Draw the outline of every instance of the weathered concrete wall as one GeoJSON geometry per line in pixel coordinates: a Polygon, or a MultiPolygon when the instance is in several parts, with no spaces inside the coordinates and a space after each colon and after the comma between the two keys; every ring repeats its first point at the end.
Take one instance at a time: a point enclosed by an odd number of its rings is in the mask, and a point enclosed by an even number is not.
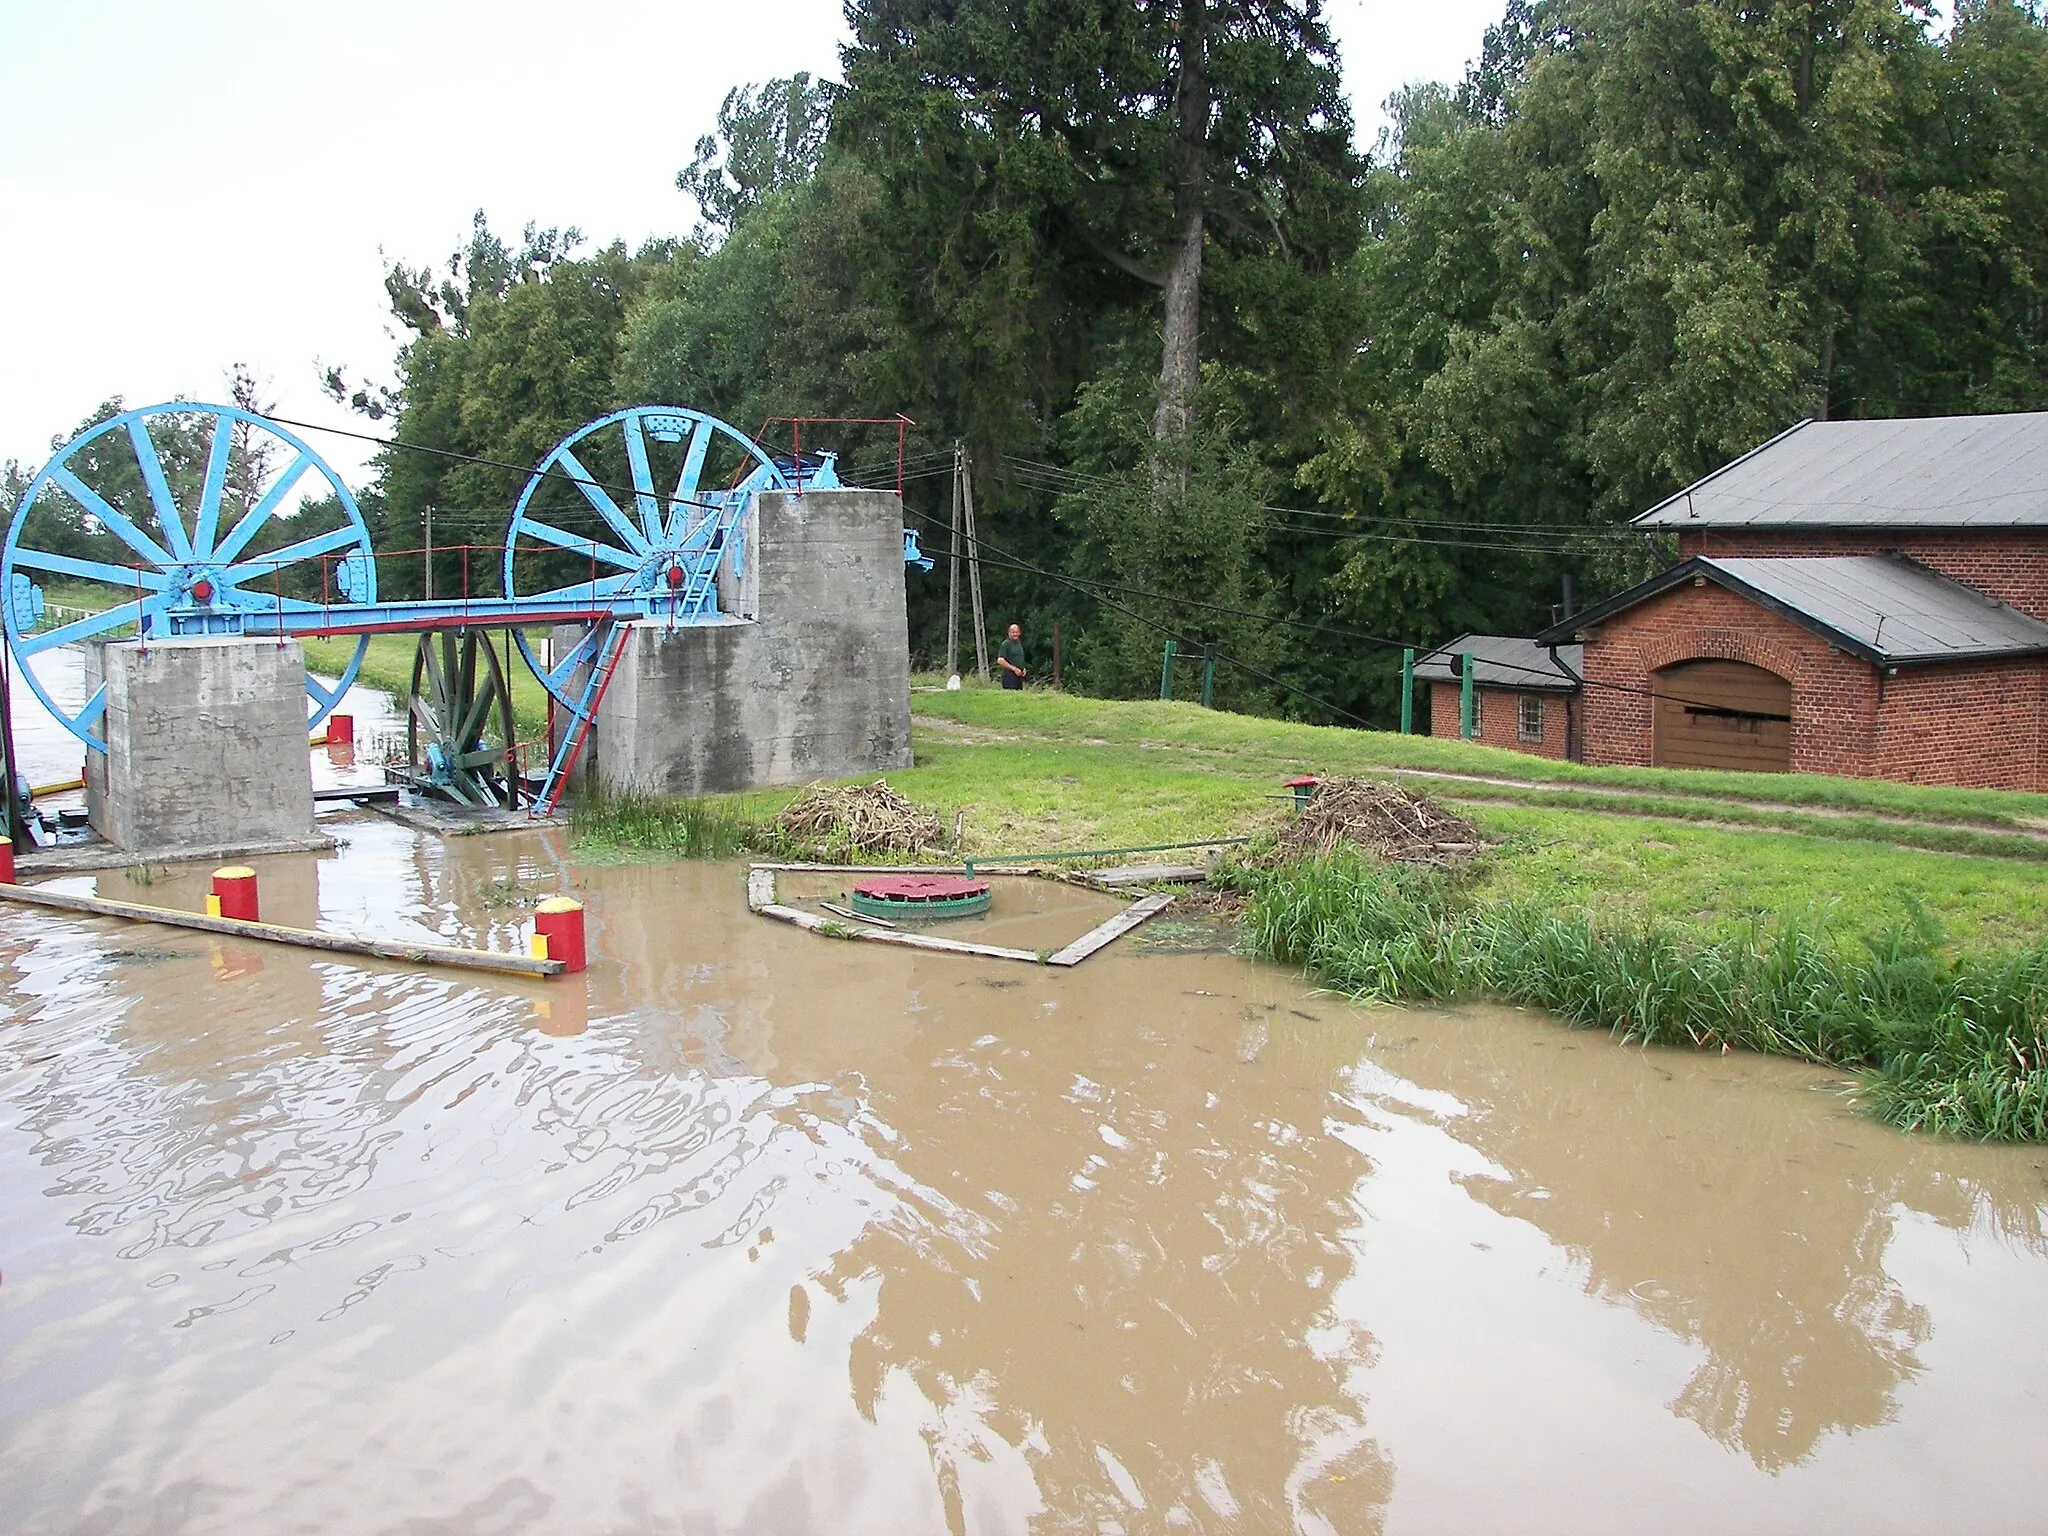
{"type": "Polygon", "coordinates": [[[297,642],[205,639],[105,645],[99,664],[107,692],[104,755],[89,753],[86,800],[93,825],[108,841],[141,857],[166,857],[217,850],[304,844],[313,834],[313,799],[307,742],[304,657],[297,642]]]}
{"type": "Polygon", "coordinates": [[[690,796],[900,769],[911,762],[901,501],[892,493],[844,490],[762,495],[748,552],[755,620],[671,629],[659,622],[635,626],[597,716],[594,771],[602,784],[690,796]]]}

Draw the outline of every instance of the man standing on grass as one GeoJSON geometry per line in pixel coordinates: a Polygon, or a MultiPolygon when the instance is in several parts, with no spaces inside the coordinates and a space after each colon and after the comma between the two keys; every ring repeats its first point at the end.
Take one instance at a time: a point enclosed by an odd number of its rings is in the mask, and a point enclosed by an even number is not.
{"type": "Polygon", "coordinates": [[[1021,641],[1021,627],[1014,623],[1009,626],[1006,639],[999,648],[997,662],[1001,678],[1001,686],[1007,690],[1022,689],[1027,674],[1025,653],[1021,641]]]}

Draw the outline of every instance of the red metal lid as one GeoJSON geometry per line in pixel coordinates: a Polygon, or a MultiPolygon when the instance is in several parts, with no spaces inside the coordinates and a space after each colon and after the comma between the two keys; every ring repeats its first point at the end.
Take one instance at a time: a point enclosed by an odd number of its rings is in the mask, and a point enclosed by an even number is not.
{"type": "Polygon", "coordinates": [[[913,873],[870,877],[858,882],[854,888],[859,895],[881,900],[918,901],[959,899],[984,894],[989,890],[988,881],[956,875],[913,873]]]}
{"type": "Polygon", "coordinates": [[[1315,774],[1297,776],[1285,782],[1285,787],[1291,788],[1308,787],[1314,787],[1320,785],[1320,779],[1315,774]]]}

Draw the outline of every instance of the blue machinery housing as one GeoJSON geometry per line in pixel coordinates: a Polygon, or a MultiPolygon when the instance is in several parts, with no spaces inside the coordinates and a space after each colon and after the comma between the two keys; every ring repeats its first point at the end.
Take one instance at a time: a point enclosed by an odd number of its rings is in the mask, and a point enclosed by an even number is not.
{"type": "MultiPolygon", "coordinates": [[[[760,491],[838,488],[832,455],[778,460],[726,422],[681,406],[636,406],[589,423],[556,445],[531,471],[503,536],[500,596],[380,602],[370,533],[348,487],[308,444],[279,423],[234,407],[178,401],[120,414],[66,443],[29,485],[10,522],[0,560],[7,643],[36,697],[91,750],[104,752],[105,687],[82,689],[75,663],[56,661],[62,647],[86,640],[217,636],[259,638],[359,637],[345,670],[331,686],[308,675],[309,722],[324,720],[354,681],[372,633],[506,628],[530,667],[568,717],[536,807],[551,809],[565,771],[581,748],[630,620],[663,620],[675,626],[729,622],[720,593],[738,591],[746,578],[748,507],[760,491]],[[542,659],[527,641],[529,626],[586,625],[569,653],[542,659]]],[[[906,528],[904,559],[927,571],[933,566],[906,528]]]]}

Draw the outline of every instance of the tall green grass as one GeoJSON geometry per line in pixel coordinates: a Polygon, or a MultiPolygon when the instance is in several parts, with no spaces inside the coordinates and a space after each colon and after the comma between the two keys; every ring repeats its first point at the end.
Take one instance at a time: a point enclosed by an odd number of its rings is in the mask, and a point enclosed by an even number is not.
{"type": "Polygon", "coordinates": [[[1849,945],[1835,942],[1818,913],[1753,924],[1712,941],[1692,941],[1663,926],[1602,924],[1582,914],[1472,901],[1435,873],[1380,868],[1344,854],[1246,876],[1251,895],[1244,925],[1249,948],[1269,958],[1297,963],[1334,988],[1371,1000],[1500,997],[1544,1008],[1577,1027],[1606,1027],[1629,1041],[1700,1048],[1743,1047],[1864,1073],[1863,1102],[1880,1117],[1900,1127],[1989,1139],[2048,1140],[2048,939],[1999,955],[1953,954],[1921,912],[1849,945]]]}
{"type": "Polygon", "coordinates": [[[629,791],[610,790],[585,793],[572,804],[571,834],[579,845],[636,853],[660,853],[694,860],[735,857],[772,846],[768,833],[748,815],[743,805],[721,800],[693,800],[629,791]]]}

